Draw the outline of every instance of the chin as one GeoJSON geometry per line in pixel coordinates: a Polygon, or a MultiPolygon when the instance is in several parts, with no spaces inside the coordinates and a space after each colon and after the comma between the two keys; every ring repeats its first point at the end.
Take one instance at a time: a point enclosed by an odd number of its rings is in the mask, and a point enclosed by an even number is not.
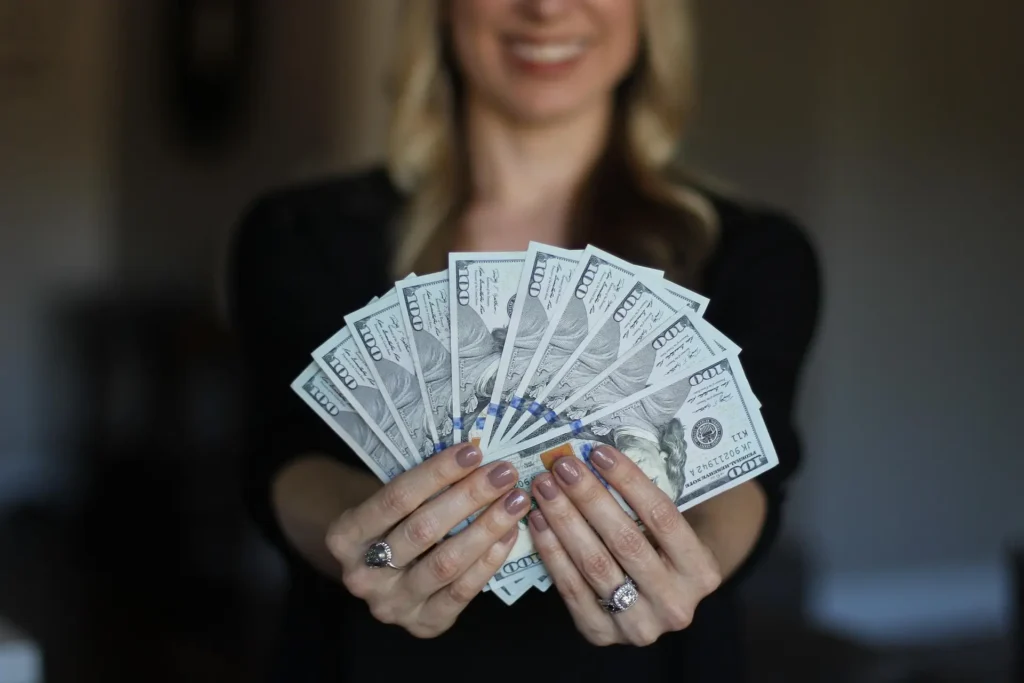
{"type": "Polygon", "coordinates": [[[513,119],[522,125],[533,127],[541,127],[565,122],[577,117],[593,106],[589,98],[573,97],[564,92],[558,93],[545,93],[534,95],[515,96],[506,99],[505,109],[513,119]]]}

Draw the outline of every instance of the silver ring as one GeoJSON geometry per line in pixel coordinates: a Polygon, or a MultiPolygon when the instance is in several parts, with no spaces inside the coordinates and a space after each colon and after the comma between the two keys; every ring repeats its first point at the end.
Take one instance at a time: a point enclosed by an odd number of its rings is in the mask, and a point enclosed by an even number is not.
{"type": "Polygon", "coordinates": [[[398,566],[392,563],[393,556],[391,547],[385,540],[381,539],[370,545],[366,551],[364,557],[364,561],[367,566],[375,569],[388,567],[393,569],[400,570],[405,568],[405,566],[398,566]]]}
{"type": "Polygon", "coordinates": [[[598,598],[598,602],[605,611],[611,614],[617,614],[626,611],[638,601],[639,595],[637,587],[633,580],[627,576],[626,581],[615,589],[610,599],[606,600],[598,598]]]}

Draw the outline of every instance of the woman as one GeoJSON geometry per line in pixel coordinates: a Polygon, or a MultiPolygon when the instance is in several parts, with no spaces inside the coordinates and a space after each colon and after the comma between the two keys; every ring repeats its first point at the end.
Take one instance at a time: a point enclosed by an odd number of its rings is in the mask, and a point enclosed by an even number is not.
{"type": "Polygon", "coordinates": [[[233,316],[242,343],[253,407],[247,491],[255,516],[289,559],[292,579],[279,681],[395,680],[432,674],[451,679],[503,679],[730,681],[743,678],[732,589],[769,544],[778,524],[784,482],[798,462],[798,443],[790,422],[795,384],[815,324],[818,280],[814,255],[798,228],[780,215],[747,208],[669,177],[668,166],[680,140],[690,103],[689,27],[683,0],[413,0],[404,6],[388,169],[272,192],[256,202],[242,221],[232,265],[233,316]],[[771,472],[682,514],[615,448],[596,449],[589,459],[649,525],[650,538],[638,535],[591,470],[565,458],[534,481],[530,528],[557,590],[531,593],[510,608],[480,591],[504,559],[529,506],[510,464],[477,468],[481,455],[472,446],[453,447],[383,487],[287,388],[314,348],[343,325],[343,316],[409,273],[444,269],[446,252],[524,250],[530,240],[576,249],[590,242],[634,262],[663,269],[669,277],[712,298],[706,318],[743,348],[743,362],[782,462],[771,472]],[[612,614],[600,605],[629,575],[641,597],[627,610],[612,614]],[[384,535],[393,547],[395,568],[371,569],[363,558],[369,545],[384,535]],[[488,505],[475,523],[447,542],[442,537],[457,521],[488,505]]]}

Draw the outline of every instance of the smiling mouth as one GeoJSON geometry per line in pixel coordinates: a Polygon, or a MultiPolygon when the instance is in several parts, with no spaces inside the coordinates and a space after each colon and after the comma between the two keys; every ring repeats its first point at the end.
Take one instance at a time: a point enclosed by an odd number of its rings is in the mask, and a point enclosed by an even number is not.
{"type": "Polygon", "coordinates": [[[578,40],[554,42],[536,42],[515,39],[508,41],[510,52],[517,58],[523,61],[543,65],[559,64],[573,60],[582,55],[587,47],[587,42],[583,40],[578,40]]]}

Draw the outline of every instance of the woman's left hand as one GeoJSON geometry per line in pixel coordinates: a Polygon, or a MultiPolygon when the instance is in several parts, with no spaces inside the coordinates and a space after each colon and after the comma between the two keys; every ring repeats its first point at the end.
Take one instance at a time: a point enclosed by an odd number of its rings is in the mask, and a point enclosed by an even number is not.
{"type": "Polygon", "coordinates": [[[539,508],[530,514],[530,526],[535,546],[558,590],[565,601],[581,634],[594,645],[629,644],[644,646],[654,643],[662,634],[689,627],[697,604],[719,586],[722,577],[717,561],[672,502],[629,458],[613,448],[601,445],[589,457],[603,477],[635,511],[653,538],[649,540],[582,460],[569,456],[557,460],[552,467],[554,474],[537,475],[532,485],[539,508]],[[636,585],[640,597],[626,610],[612,614],[599,603],[599,599],[607,600],[630,577],[636,585]]]}

